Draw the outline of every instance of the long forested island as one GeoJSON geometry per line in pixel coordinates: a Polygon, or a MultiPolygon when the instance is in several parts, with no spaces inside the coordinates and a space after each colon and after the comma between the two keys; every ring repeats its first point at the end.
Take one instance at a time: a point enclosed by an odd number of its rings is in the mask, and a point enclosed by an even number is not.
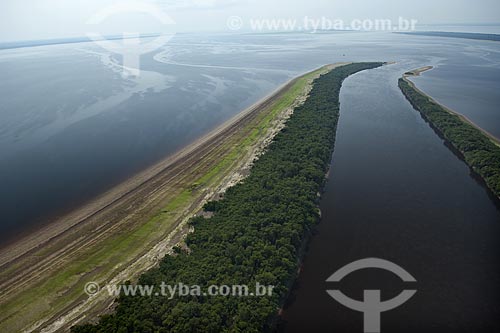
{"type": "Polygon", "coordinates": [[[407,77],[413,75],[413,72],[408,72],[405,76],[399,79],[399,86],[401,90],[413,107],[420,112],[424,119],[429,122],[435,130],[440,135],[459,152],[461,156],[470,167],[483,179],[487,186],[496,197],[500,199],[500,148],[499,144],[495,139],[472,124],[463,117],[442,106],[417,88],[407,77]]]}
{"type": "Polygon", "coordinates": [[[186,239],[186,249],[179,248],[176,256],[166,256],[159,266],[143,274],[136,284],[143,285],[161,285],[162,282],[173,285],[180,283],[205,287],[212,285],[274,285],[273,294],[265,297],[218,297],[196,296],[167,298],[161,297],[120,296],[115,314],[103,316],[98,323],[73,327],[74,333],[95,332],[258,332],[270,330],[287,295],[291,284],[297,273],[301,251],[312,227],[319,221],[318,194],[324,185],[335,141],[335,135],[339,113],[339,93],[343,80],[356,72],[381,66],[384,63],[357,63],[339,67],[315,80],[312,90],[305,103],[295,109],[286,126],[275,138],[264,155],[255,162],[248,177],[244,181],[229,189],[222,200],[208,203],[204,209],[212,213],[210,217],[197,216],[189,222],[195,229],[186,239]]]}

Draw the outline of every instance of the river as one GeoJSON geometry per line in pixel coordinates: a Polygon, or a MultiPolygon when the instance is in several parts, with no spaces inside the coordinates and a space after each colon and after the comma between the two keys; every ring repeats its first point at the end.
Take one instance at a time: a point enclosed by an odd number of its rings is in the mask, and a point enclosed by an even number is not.
{"type": "Polygon", "coordinates": [[[409,65],[402,63],[356,74],[345,81],[341,91],[341,113],[330,177],[321,202],[322,220],[311,242],[302,267],[302,272],[283,314],[284,323],[280,330],[286,332],[363,332],[363,315],[339,304],[327,294],[326,290],[338,289],[354,299],[363,300],[363,290],[370,289],[382,290],[382,300],[392,299],[404,289],[417,289],[415,296],[402,306],[381,315],[382,332],[500,332],[500,326],[500,229],[500,210],[485,188],[472,175],[466,164],[455,155],[404,98],[397,86],[397,79],[409,65]],[[340,268],[354,261],[367,258],[378,258],[391,261],[408,271],[418,282],[406,284],[393,274],[382,270],[371,269],[353,273],[339,283],[326,283],[327,279],[340,268]]]}
{"type": "Polygon", "coordinates": [[[141,58],[141,76],[136,78],[123,78],[120,65],[121,56],[107,51],[92,43],[81,43],[8,49],[0,51],[0,134],[0,246],[7,244],[79,206],[188,144],[267,95],[289,79],[328,63],[351,61],[404,61],[405,66],[397,67],[404,71],[431,64],[436,68],[417,79],[420,86],[438,100],[462,112],[479,125],[500,137],[500,95],[495,92],[500,84],[500,43],[419,36],[409,36],[380,32],[333,32],[316,34],[293,33],[281,34],[179,34],[163,47],[141,58]]]}

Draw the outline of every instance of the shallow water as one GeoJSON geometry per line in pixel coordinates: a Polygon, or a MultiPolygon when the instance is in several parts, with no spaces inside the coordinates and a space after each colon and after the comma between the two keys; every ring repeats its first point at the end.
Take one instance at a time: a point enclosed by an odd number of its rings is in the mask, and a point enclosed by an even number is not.
{"type": "Polygon", "coordinates": [[[194,140],[268,94],[292,77],[327,63],[342,61],[405,61],[400,72],[426,65],[435,65],[436,69],[419,78],[417,83],[443,103],[455,95],[469,102],[454,106],[494,134],[500,131],[500,113],[495,110],[499,96],[491,89],[498,86],[500,62],[500,45],[489,42],[377,33],[340,32],[327,34],[178,35],[162,48],[141,58],[141,77],[124,79],[121,75],[120,58],[91,43],[44,46],[0,51],[0,138],[0,209],[2,216],[0,227],[0,245],[20,234],[46,223],[49,217],[66,212],[194,140]]]}

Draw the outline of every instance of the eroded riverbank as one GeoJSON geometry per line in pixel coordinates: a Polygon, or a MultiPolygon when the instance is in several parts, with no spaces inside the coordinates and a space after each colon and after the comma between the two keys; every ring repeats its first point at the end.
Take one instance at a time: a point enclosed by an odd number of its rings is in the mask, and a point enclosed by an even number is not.
{"type": "Polygon", "coordinates": [[[84,283],[95,281],[102,285],[132,279],[154,265],[178,243],[189,230],[185,223],[191,216],[200,210],[206,200],[216,197],[227,188],[243,177],[254,158],[266,147],[295,106],[303,102],[311,88],[312,78],[336,66],[327,66],[291,81],[270,96],[241,114],[237,117],[185,149],[109,192],[89,205],[76,211],[37,233],[2,251],[1,258],[2,271],[0,282],[2,289],[0,327],[6,331],[26,330],[30,331],[42,329],[46,331],[66,330],[76,322],[108,310],[114,300],[102,294],[89,300],[83,292],[84,283]]]}

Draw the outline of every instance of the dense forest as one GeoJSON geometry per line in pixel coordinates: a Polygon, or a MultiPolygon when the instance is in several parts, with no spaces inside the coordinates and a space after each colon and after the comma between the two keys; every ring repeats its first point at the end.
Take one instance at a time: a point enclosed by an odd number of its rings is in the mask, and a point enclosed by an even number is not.
{"type": "Polygon", "coordinates": [[[266,153],[256,161],[249,176],[244,181],[228,190],[223,200],[206,204],[205,209],[214,213],[211,218],[195,217],[190,222],[196,230],[185,239],[189,251],[178,249],[178,255],[165,257],[159,266],[141,275],[137,285],[159,285],[163,282],[172,285],[180,283],[205,287],[212,285],[270,285],[275,286],[272,296],[260,297],[216,297],[196,296],[167,298],[163,297],[141,297],[123,296],[119,298],[116,313],[102,317],[98,324],[73,327],[74,333],[101,332],[259,332],[270,330],[298,269],[300,252],[313,226],[319,221],[318,194],[324,185],[334,145],[336,128],[339,115],[339,93],[343,80],[351,74],[364,70],[379,67],[383,63],[356,63],[337,68],[315,80],[313,88],[307,101],[296,109],[284,128],[270,145],[266,153]]]}
{"type": "Polygon", "coordinates": [[[456,115],[449,112],[426,96],[421,93],[410,84],[401,78],[399,81],[399,87],[415,109],[419,110],[425,119],[430,122],[437,131],[462,154],[463,158],[470,167],[483,178],[487,185],[496,197],[500,198],[500,148],[478,129],[461,119],[456,115]]]}

